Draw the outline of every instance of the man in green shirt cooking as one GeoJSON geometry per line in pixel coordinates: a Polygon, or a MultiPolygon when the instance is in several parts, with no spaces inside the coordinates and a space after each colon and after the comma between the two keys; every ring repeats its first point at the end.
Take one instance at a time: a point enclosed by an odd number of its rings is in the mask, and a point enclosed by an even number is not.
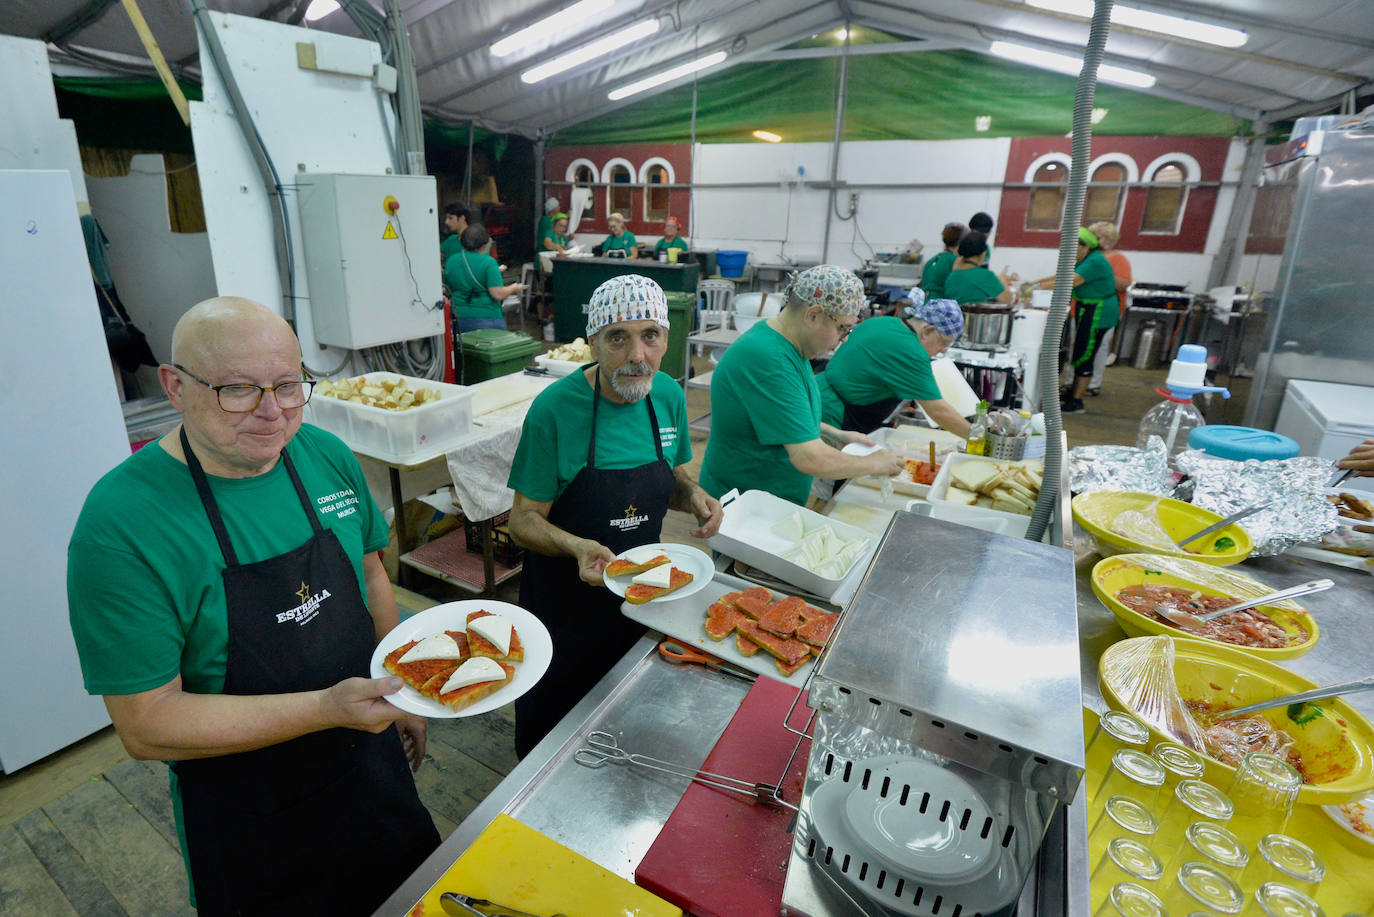
{"type": "Polygon", "coordinates": [[[902,457],[885,450],[861,457],[842,453],[839,448],[850,443],[873,444],[865,434],[841,430],[822,422],[821,396],[809,360],[836,348],[854,329],[864,297],[862,283],[852,271],[835,265],[822,265],[799,272],[786,289],[786,302],[780,314],[754,326],[727,349],[713,375],[711,388],[712,428],[701,472],[702,486],[716,498],[731,490],[762,490],[803,506],[808,501],[813,475],[838,480],[868,475],[893,476],[905,466],[902,457]]]}

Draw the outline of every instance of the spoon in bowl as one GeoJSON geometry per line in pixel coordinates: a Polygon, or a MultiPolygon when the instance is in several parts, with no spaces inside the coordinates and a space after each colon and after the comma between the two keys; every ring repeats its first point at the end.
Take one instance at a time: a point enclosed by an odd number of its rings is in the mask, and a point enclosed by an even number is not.
{"type": "Polygon", "coordinates": [[[1156,607],[1155,611],[1181,627],[1192,628],[1231,613],[1270,604],[1287,599],[1326,591],[1334,586],[1334,581],[1330,579],[1318,579],[1252,599],[1246,600],[1199,616],[1163,605],[1156,607]]]}

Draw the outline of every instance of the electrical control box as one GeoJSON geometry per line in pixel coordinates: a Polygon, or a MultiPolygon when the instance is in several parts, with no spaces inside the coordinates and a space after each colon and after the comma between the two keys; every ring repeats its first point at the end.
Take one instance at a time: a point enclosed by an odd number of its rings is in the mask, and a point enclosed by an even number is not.
{"type": "Polygon", "coordinates": [[[441,335],[444,327],[436,184],[432,176],[304,173],[297,175],[295,185],[315,338],[322,344],[352,349],[441,335]]]}

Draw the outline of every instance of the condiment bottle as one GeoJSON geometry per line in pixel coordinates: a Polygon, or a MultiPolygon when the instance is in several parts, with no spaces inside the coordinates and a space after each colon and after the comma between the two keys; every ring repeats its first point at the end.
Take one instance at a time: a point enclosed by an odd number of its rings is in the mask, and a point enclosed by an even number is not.
{"type": "Polygon", "coordinates": [[[970,455],[987,455],[987,412],[990,406],[988,401],[979,401],[976,416],[971,426],[967,441],[965,452],[970,455]]]}

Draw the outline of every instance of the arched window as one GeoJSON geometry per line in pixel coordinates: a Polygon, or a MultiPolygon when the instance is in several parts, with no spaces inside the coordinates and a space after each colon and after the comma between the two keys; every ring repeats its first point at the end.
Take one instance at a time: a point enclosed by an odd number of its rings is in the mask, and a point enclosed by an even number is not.
{"type": "Polygon", "coordinates": [[[1158,166],[1148,178],[1151,186],[1147,194],[1141,226],[1141,233],[1168,234],[1177,234],[1187,198],[1187,168],[1183,162],[1167,161],[1158,166]]]}
{"type": "Polygon", "coordinates": [[[1054,231],[1060,228],[1065,200],[1065,185],[1068,173],[1067,167],[1059,161],[1049,161],[1039,166],[1034,172],[1030,180],[1038,185],[1032,188],[1024,228],[1029,231],[1054,231]],[[1052,185],[1044,185],[1040,183],[1055,183],[1052,185]]]}
{"type": "Polygon", "coordinates": [[[1124,184],[1104,185],[1099,183],[1120,183],[1128,180],[1126,168],[1119,162],[1104,162],[1093,172],[1086,195],[1083,223],[1102,221],[1117,224],[1126,190],[1124,184]]]}
{"type": "MultiPolygon", "coordinates": [[[[600,179],[595,164],[586,159],[576,159],[568,167],[565,174],[565,180],[573,183],[579,187],[589,187],[597,183],[600,179]]],[[[587,201],[583,216],[595,216],[595,198],[593,194],[587,201]]]]}
{"type": "Polygon", "coordinates": [[[675,181],[671,164],[659,157],[654,157],[642,164],[640,170],[640,183],[645,185],[644,206],[644,219],[649,222],[663,222],[668,215],[669,205],[669,191],[667,187],[654,187],[670,185],[675,181]]]}
{"type": "Polygon", "coordinates": [[[607,190],[608,212],[619,212],[625,216],[627,220],[634,219],[631,212],[632,202],[632,185],[634,181],[634,175],[629,164],[623,160],[614,160],[605,166],[604,173],[606,182],[610,185],[607,190]]]}

